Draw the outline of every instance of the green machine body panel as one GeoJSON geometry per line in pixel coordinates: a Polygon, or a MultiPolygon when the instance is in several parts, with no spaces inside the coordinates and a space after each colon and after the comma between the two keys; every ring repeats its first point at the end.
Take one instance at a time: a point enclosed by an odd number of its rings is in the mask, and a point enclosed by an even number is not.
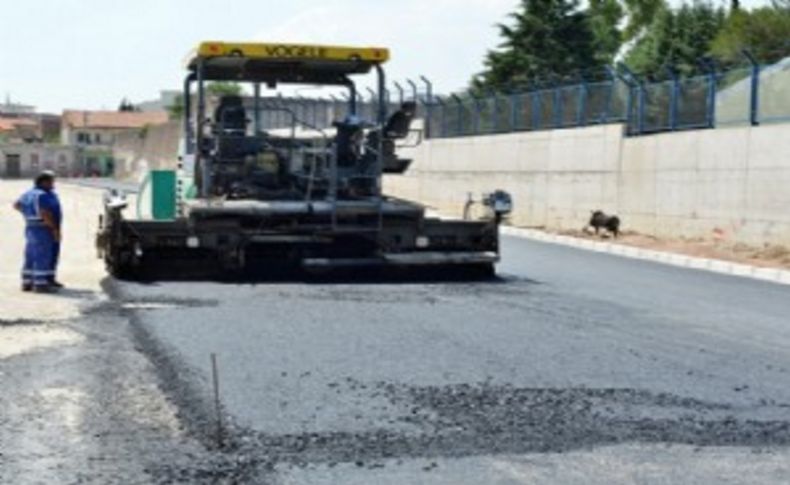
{"type": "Polygon", "coordinates": [[[171,220],[176,218],[176,173],[172,170],[155,170],[150,173],[151,189],[151,208],[153,219],[158,220],[171,220]]]}

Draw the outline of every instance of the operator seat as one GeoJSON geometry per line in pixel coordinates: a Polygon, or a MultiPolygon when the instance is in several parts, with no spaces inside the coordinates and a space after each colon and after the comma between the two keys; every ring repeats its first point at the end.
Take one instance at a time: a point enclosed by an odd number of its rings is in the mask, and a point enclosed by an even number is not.
{"type": "Polygon", "coordinates": [[[398,111],[393,114],[389,119],[384,130],[385,138],[390,139],[405,139],[409,134],[411,125],[416,114],[417,108],[416,102],[404,102],[398,111]]]}
{"type": "Polygon", "coordinates": [[[247,124],[246,111],[243,105],[243,99],[239,96],[223,96],[214,114],[215,129],[218,134],[225,135],[245,135],[247,124]]]}
{"type": "Polygon", "coordinates": [[[351,167],[357,164],[361,155],[361,146],[362,138],[364,134],[362,121],[357,117],[352,115],[341,121],[337,121],[333,123],[336,129],[336,157],[338,166],[345,167],[351,167]]]}

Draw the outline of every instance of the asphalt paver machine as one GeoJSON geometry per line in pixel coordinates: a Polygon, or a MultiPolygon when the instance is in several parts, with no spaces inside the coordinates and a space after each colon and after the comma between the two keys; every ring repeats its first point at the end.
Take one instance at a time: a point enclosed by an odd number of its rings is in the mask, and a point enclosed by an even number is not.
{"type": "Polygon", "coordinates": [[[341,267],[454,268],[481,275],[492,275],[499,258],[499,224],[510,209],[510,197],[502,191],[493,191],[482,200],[485,214],[476,220],[451,220],[428,216],[423,205],[382,194],[383,174],[403,174],[411,161],[398,156],[399,143],[410,135],[416,108],[415,103],[405,103],[390,115],[383,66],[389,58],[388,49],[327,46],[204,42],[187,59],[188,74],[184,84],[183,136],[173,216],[164,220],[126,219],[123,214],[126,203],[120,197],[107,195],[96,246],[110,273],[121,278],[136,279],[168,266],[183,271],[211,269],[225,276],[254,271],[265,277],[267,271],[284,268],[321,272],[341,267]],[[289,85],[321,86],[347,90],[347,116],[334,121],[332,128],[322,129],[312,125],[282,104],[268,103],[260,96],[261,88],[273,89],[289,85]],[[377,107],[375,119],[363,119],[358,115],[356,78],[372,74],[376,77],[377,107]],[[211,97],[205,88],[210,81],[250,84],[254,95],[253,104],[239,96],[211,97]],[[264,131],[260,116],[267,111],[285,112],[290,128],[264,131]]]}

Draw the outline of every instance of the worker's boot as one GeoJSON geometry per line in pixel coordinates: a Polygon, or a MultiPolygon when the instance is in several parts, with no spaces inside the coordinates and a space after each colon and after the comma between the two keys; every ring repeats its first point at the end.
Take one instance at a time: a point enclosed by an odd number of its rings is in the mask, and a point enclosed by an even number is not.
{"type": "Polygon", "coordinates": [[[21,290],[24,292],[31,292],[33,289],[33,285],[31,284],[23,283],[21,287],[21,290]]]}
{"type": "Polygon", "coordinates": [[[64,288],[64,285],[56,280],[54,279],[53,279],[49,281],[49,285],[57,289],[60,289],[64,288]]]}

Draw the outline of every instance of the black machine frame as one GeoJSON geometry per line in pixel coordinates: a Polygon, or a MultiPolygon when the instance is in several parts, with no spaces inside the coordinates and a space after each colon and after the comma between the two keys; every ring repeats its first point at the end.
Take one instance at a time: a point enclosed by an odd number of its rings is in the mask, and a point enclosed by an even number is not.
{"type": "Polygon", "coordinates": [[[127,220],[122,214],[125,204],[116,197],[108,197],[97,240],[97,246],[111,273],[119,277],[142,278],[150,271],[185,262],[175,274],[181,276],[211,267],[220,275],[233,275],[253,267],[265,273],[275,267],[296,265],[308,270],[344,267],[436,267],[472,269],[475,275],[491,275],[499,258],[499,225],[510,204],[509,195],[499,192],[485,206],[488,215],[479,220],[446,220],[426,216],[424,207],[417,203],[386,196],[382,192],[383,173],[403,173],[405,166],[390,172],[394,142],[385,132],[389,131],[386,74],[380,62],[351,59],[334,62],[299,62],[284,60],[247,58],[234,55],[218,57],[198,57],[190,63],[183,87],[184,105],[184,157],[193,157],[199,196],[179,212],[175,220],[127,220]],[[349,90],[348,113],[357,117],[357,86],[351,76],[371,73],[374,69],[377,77],[378,118],[368,128],[379,135],[364,138],[365,148],[375,155],[375,167],[368,166],[371,190],[362,196],[351,196],[338,190],[339,175],[336,134],[329,152],[328,188],[316,196],[308,189],[304,199],[260,199],[225,200],[213,192],[212,154],[204,150],[205,127],[211,121],[207,115],[207,82],[230,81],[252,84],[255,104],[254,130],[256,137],[264,134],[260,121],[261,85],[274,88],[281,84],[302,84],[344,87],[349,90]],[[197,98],[193,104],[193,87],[197,98]]]}

